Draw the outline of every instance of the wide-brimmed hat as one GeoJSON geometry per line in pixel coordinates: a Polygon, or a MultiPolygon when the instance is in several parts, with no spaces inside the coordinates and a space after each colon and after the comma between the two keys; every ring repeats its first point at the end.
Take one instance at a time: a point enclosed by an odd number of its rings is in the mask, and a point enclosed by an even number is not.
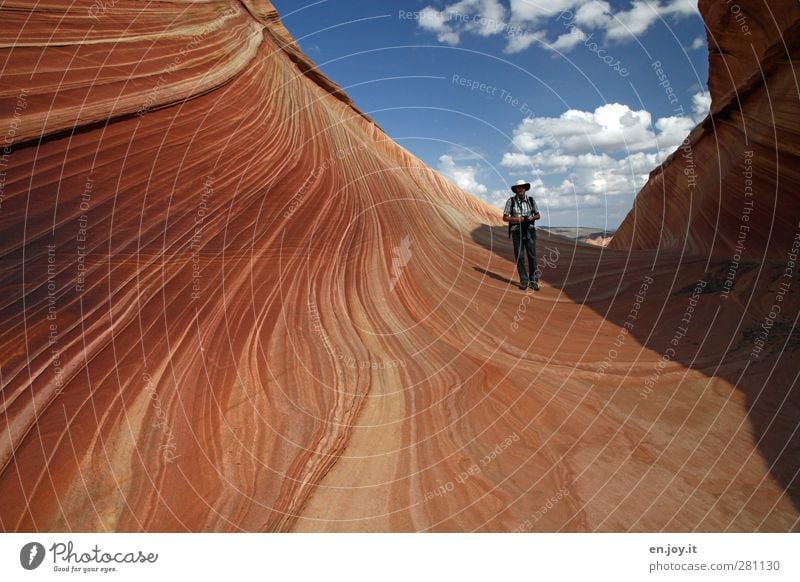
{"type": "Polygon", "coordinates": [[[510,187],[513,192],[515,188],[519,186],[524,186],[526,191],[530,190],[531,185],[523,180],[518,180],[518,181],[510,187]]]}

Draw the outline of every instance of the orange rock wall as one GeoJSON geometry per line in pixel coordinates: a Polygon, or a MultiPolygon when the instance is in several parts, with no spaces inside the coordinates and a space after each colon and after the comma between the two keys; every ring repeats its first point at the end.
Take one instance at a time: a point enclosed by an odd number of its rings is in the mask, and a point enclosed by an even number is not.
{"type": "Polygon", "coordinates": [[[769,1],[747,0],[735,3],[701,0],[700,9],[706,23],[709,49],[709,88],[712,97],[711,114],[663,165],[652,172],[649,180],[637,197],[634,206],[617,231],[611,246],[617,249],[643,249],[668,248],[728,258],[736,255],[749,259],[786,259],[800,221],[800,147],[800,116],[797,109],[800,104],[800,4],[792,0],[769,1]]]}
{"type": "MultiPolygon", "coordinates": [[[[703,340],[708,328],[735,339],[742,302],[752,293],[763,299],[750,306],[754,323],[770,308],[768,283],[744,278],[718,310],[714,294],[701,297],[690,333],[667,365],[659,364],[688,303],[683,289],[707,274],[702,260],[680,263],[679,252],[613,251],[541,234],[542,292],[525,295],[516,288],[509,244],[497,210],[466,194],[391,141],[297,50],[268,2],[40,2],[14,0],[2,3],[0,111],[0,196],[0,531],[788,531],[798,522],[796,399],[787,392],[798,365],[767,354],[743,375],[740,358],[751,345],[703,340]],[[648,279],[653,281],[634,329],[622,326],[648,279]],[[658,364],[658,383],[645,390],[658,364]]],[[[797,299],[788,296],[783,311],[797,313],[797,299]]]]}

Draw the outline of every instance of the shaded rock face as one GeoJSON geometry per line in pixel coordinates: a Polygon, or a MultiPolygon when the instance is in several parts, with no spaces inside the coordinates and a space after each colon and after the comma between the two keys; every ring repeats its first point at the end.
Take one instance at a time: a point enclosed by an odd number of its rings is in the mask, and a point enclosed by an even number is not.
{"type": "MultiPolygon", "coordinates": [[[[17,0],[3,3],[2,180],[0,204],[0,383],[0,527],[3,531],[576,530],[791,530],[797,524],[797,398],[791,392],[798,364],[781,359],[798,345],[792,325],[777,323],[762,357],[743,371],[740,358],[751,351],[766,299],[740,319],[742,298],[775,295],[774,282],[747,274],[722,302],[714,285],[695,295],[696,282],[724,275],[725,265],[683,259],[678,252],[615,252],[542,233],[539,242],[543,290],[526,296],[512,284],[513,260],[497,211],[458,189],[394,143],[297,49],[268,2],[100,3],[17,0]],[[690,301],[694,302],[691,328],[670,345],[690,301]],[[720,331],[722,340],[705,341],[708,328],[720,331]]],[[[782,315],[798,313],[796,296],[789,295],[782,315]]]]}
{"type": "Polygon", "coordinates": [[[734,254],[756,260],[764,257],[784,259],[800,226],[800,205],[797,198],[800,187],[800,109],[800,64],[800,5],[793,0],[724,2],[700,0],[699,7],[706,23],[709,51],[709,88],[712,99],[710,115],[660,168],[656,169],[637,197],[633,208],[616,233],[612,249],[683,249],[687,252],[730,259],[734,254]]]}

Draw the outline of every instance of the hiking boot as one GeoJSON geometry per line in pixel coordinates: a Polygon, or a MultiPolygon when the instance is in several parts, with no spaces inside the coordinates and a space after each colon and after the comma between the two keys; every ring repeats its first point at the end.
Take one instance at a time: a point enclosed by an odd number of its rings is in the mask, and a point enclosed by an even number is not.
{"type": "Polygon", "coordinates": [[[540,288],[537,281],[531,281],[528,286],[534,290],[539,291],[540,288]]]}

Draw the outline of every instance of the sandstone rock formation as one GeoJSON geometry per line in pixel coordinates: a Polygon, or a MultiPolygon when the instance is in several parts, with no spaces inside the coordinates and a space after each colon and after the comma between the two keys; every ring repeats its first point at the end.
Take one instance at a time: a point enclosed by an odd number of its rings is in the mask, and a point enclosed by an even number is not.
{"type": "Polygon", "coordinates": [[[662,166],[651,173],[650,180],[638,195],[634,207],[616,233],[612,248],[669,248],[729,258],[735,253],[756,260],[768,257],[783,261],[797,232],[800,215],[797,194],[800,190],[800,123],[798,116],[798,59],[800,55],[800,4],[794,0],[724,2],[700,0],[699,7],[706,23],[709,49],[709,89],[712,98],[711,111],[706,120],[694,130],[684,143],[662,166]]]}
{"type": "MultiPolygon", "coordinates": [[[[727,266],[671,249],[627,251],[624,246],[648,247],[639,227],[613,241],[617,251],[541,236],[542,293],[525,295],[508,282],[513,268],[498,211],[458,189],[393,142],[297,49],[269,2],[253,0],[162,3],[12,0],[3,4],[0,128],[4,136],[0,199],[0,347],[0,531],[623,531],[632,530],[787,531],[798,528],[797,292],[786,293],[780,320],[773,325],[759,357],[748,361],[761,323],[782,283],[779,263],[741,273],[724,299],[718,283],[727,266]]],[[[637,221],[675,222],[642,195],[636,209],[637,221]]],[[[773,127],[786,139],[797,121],[777,102],[773,127]]],[[[783,81],[783,99],[790,101],[786,64],[776,62],[767,83],[783,81]]],[[[703,213],[690,226],[692,250],[704,250],[703,213]]],[[[772,250],[774,238],[753,236],[753,242],[772,250]]],[[[788,227],[789,211],[776,218],[775,229],[788,227]]],[[[765,99],[754,85],[751,99],[765,99]]]]}

